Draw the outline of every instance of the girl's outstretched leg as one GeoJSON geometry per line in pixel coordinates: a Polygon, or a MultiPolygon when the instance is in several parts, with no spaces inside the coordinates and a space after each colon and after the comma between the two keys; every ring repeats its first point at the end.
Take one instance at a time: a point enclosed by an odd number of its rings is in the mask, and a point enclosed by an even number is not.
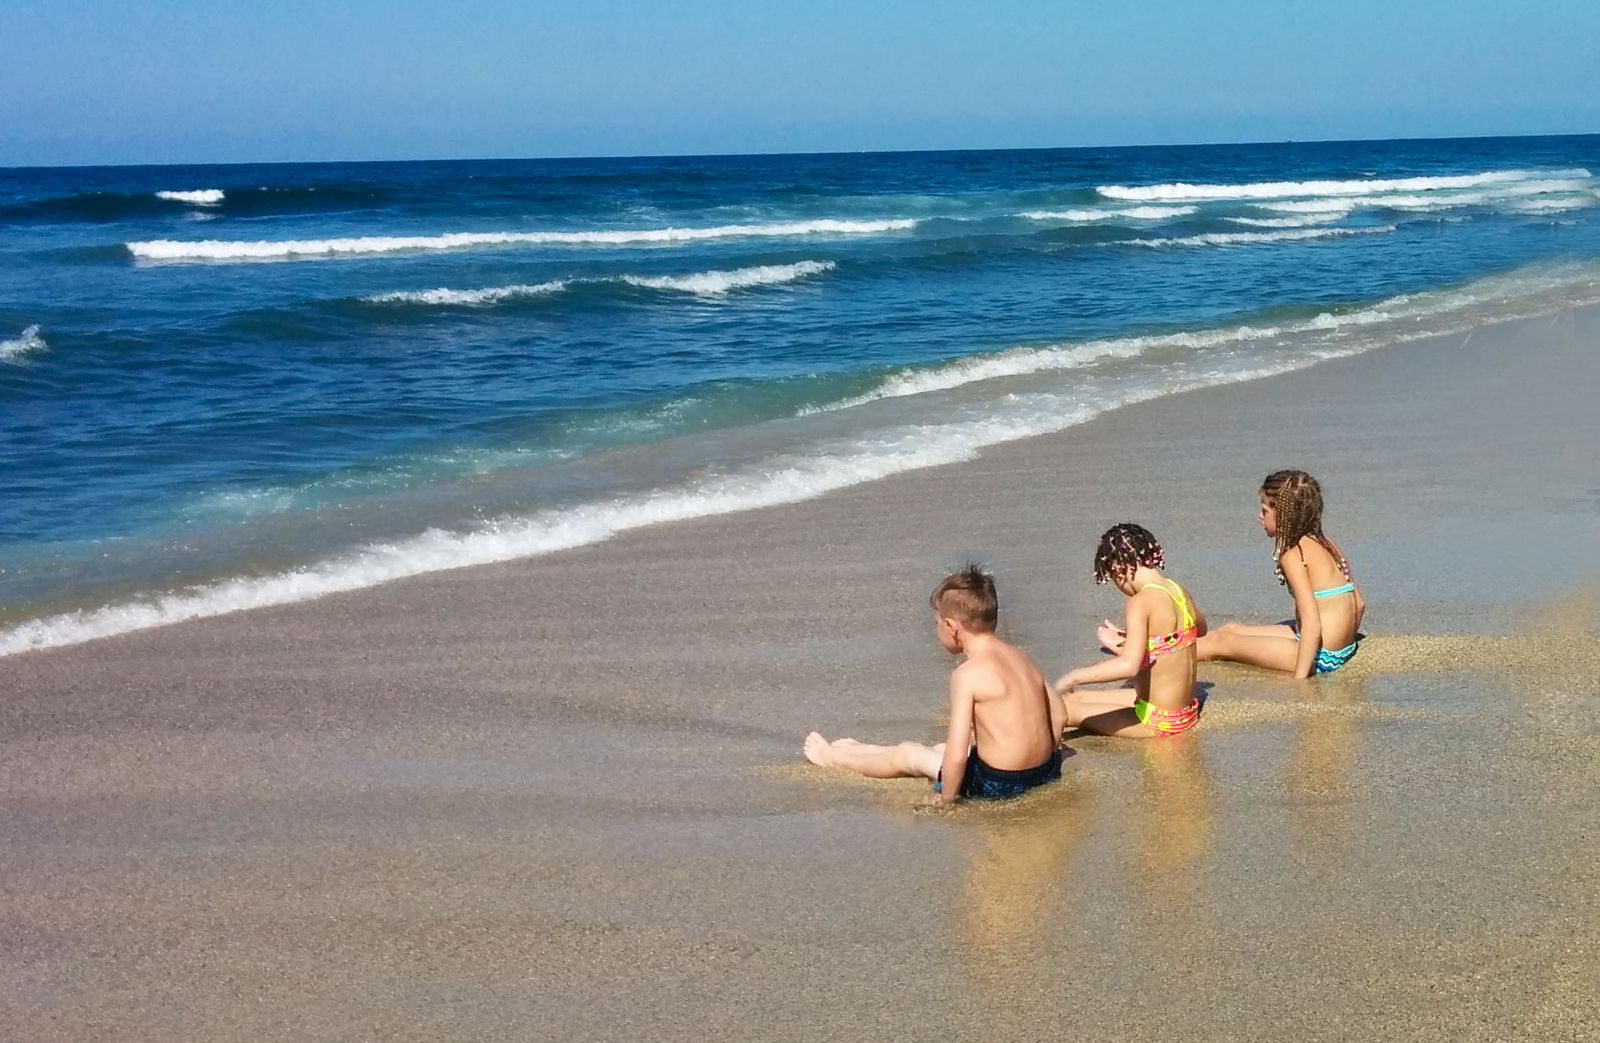
{"type": "Polygon", "coordinates": [[[1132,708],[1133,692],[1129,689],[1122,692],[1075,691],[1065,696],[1065,702],[1068,727],[1073,727],[1103,735],[1132,738],[1151,738],[1153,733],[1137,718],[1132,708]]]}
{"type": "Polygon", "coordinates": [[[1229,660],[1294,674],[1298,664],[1299,644],[1291,628],[1283,625],[1261,626],[1245,626],[1229,623],[1202,636],[1197,643],[1198,657],[1204,661],[1229,660]]]}
{"type": "Polygon", "coordinates": [[[867,744],[851,739],[841,739],[830,742],[815,731],[805,738],[803,752],[807,759],[820,766],[846,769],[872,778],[918,777],[936,779],[941,767],[945,748],[943,743],[932,746],[910,742],[889,746],[867,744]]]}

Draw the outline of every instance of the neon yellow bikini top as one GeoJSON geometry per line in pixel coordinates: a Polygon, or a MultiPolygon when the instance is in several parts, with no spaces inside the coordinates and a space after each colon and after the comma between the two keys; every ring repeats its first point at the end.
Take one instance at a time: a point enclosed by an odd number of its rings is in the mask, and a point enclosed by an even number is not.
{"type": "Polygon", "coordinates": [[[1172,654],[1195,644],[1198,636],[1195,617],[1184,592],[1173,581],[1164,579],[1161,583],[1147,584],[1139,590],[1153,588],[1161,590],[1171,598],[1179,612],[1181,624],[1179,629],[1164,636],[1147,638],[1147,665],[1153,665],[1157,657],[1172,654]]]}

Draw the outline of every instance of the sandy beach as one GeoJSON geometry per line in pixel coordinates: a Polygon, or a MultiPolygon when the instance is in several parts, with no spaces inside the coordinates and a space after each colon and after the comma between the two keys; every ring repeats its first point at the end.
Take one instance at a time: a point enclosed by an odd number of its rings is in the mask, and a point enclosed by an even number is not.
{"type": "Polygon", "coordinates": [[[972,462],[909,473],[795,505],[635,531],[600,545],[1,659],[0,1038],[11,1040],[857,1040],[861,1038],[1552,1041],[1600,1039],[1600,478],[1597,469],[1600,310],[1578,310],[1374,352],[1259,381],[1193,391],[1121,409],[1059,434],[991,448],[972,462]],[[858,780],[804,764],[799,743],[810,728],[873,740],[937,737],[948,662],[930,636],[925,596],[945,571],[973,557],[996,571],[1003,627],[1053,674],[1093,656],[1092,625],[1119,605],[1089,578],[1095,538],[1111,522],[1139,520],[1167,543],[1170,574],[1191,587],[1212,619],[1279,620],[1290,611],[1254,517],[1256,483],[1278,467],[1305,467],[1328,489],[1327,529],[1345,546],[1370,601],[1368,641],[1347,672],[1303,684],[1226,666],[1202,667],[1211,702],[1197,732],[1171,744],[1072,737],[1062,783],[1014,804],[917,812],[923,784],[858,780]]]}

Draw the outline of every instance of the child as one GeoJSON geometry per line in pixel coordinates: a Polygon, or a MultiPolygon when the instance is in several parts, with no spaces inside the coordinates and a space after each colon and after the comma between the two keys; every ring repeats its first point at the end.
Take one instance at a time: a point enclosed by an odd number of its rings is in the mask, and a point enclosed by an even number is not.
{"type": "Polygon", "coordinates": [[[934,803],[951,803],[962,797],[997,799],[1013,797],[1060,776],[1059,739],[1063,724],[1061,706],[1031,658],[994,634],[999,606],[992,578],[976,566],[969,566],[943,580],[930,597],[937,639],[947,652],[968,657],[952,673],[950,681],[950,719],[945,743],[929,746],[908,741],[894,746],[868,745],[846,737],[830,742],[814,731],[804,740],[803,755],[818,766],[842,768],[875,778],[921,776],[934,780],[934,803]]]}
{"type": "Polygon", "coordinates": [[[1117,657],[1070,671],[1058,680],[1057,689],[1064,697],[1068,725],[1107,735],[1138,738],[1179,735],[1195,726],[1202,707],[1195,694],[1196,639],[1206,632],[1206,621],[1183,588],[1163,576],[1164,552],[1153,534],[1139,525],[1124,522],[1104,532],[1095,556],[1094,576],[1097,583],[1110,582],[1127,597],[1125,627],[1110,639],[1102,627],[1102,638],[1117,657]],[[1080,685],[1130,680],[1136,681],[1132,690],[1077,692],[1080,685]]]}
{"type": "Polygon", "coordinates": [[[1279,582],[1287,585],[1295,602],[1295,623],[1251,627],[1230,622],[1200,640],[1199,655],[1204,660],[1231,660],[1291,673],[1298,679],[1335,671],[1353,657],[1358,647],[1366,600],[1353,582],[1343,551],[1322,532],[1323,497],[1319,483],[1304,471],[1288,470],[1271,473],[1261,485],[1259,518],[1267,535],[1274,539],[1274,561],[1279,582]]]}

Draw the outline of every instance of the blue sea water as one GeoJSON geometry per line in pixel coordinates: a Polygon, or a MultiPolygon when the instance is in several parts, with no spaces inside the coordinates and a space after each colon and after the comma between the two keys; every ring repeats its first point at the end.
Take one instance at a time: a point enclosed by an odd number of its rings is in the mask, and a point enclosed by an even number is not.
{"type": "Polygon", "coordinates": [[[1504,316],[1539,314],[1600,298],[1600,136],[879,154],[0,170],[0,655],[590,542],[635,526],[795,500],[913,468],[970,457],[985,445],[1066,428],[1123,403],[1291,369],[1504,316]]]}

